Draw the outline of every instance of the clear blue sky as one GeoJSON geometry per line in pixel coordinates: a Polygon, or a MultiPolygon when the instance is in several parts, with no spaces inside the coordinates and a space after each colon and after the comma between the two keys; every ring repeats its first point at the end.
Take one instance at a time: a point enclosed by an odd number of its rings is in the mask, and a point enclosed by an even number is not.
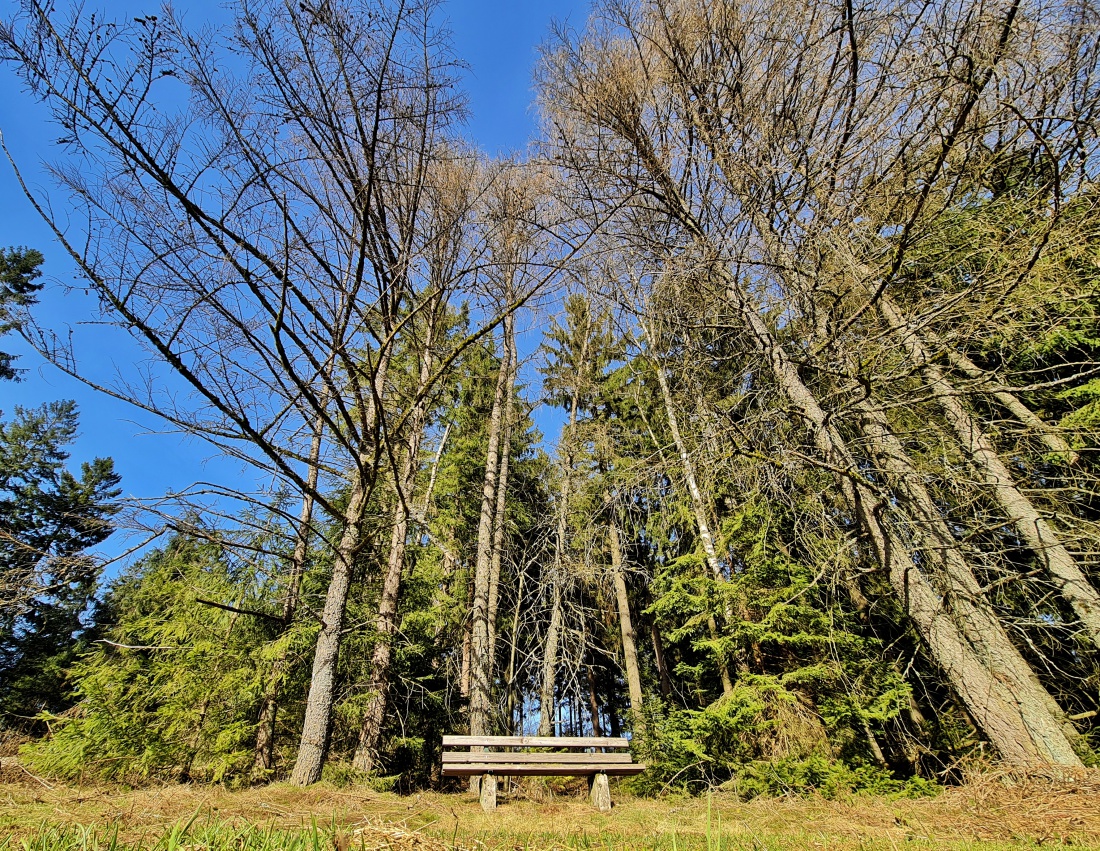
{"type": "MultiPolygon", "coordinates": [[[[452,27],[456,54],[470,66],[465,80],[472,112],[466,134],[491,154],[523,151],[534,129],[531,77],[539,43],[543,40],[553,19],[581,26],[588,12],[588,0],[445,0],[440,12],[452,27]]],[[[34,406],[53,399],[75,398],[81,410],[81,435],[72,452],[73,465],[95,456],[113,456],[126,495],[154,499],[169,490],[181,490],[198,480],[228,482],[247,474],[236,464],[215,457],[207,445],[164,432],[165,426],[149,415],[90,390],[43,361],[10,334],[0,344],[0,349],[22,354],[17,366],[28,370],[21,384],[0,383],[0,410],[7,419],[14,405],[34,406]]],[[[78,283],[73,268],[21,193],[8,163],[0,161],[0,246],[23,245],[39,248],[46,257],[45,276],[47,287],[36,315],[41,323],[57,330],[92,319],[94,302],[78,293],[64,294],[64,286],[78,283]]],[[[43,115],[7,66],[0,66],[0,131],[31,184],[48,190],[51,185],[39,162],[50,158],[55,129],[43,123],[43,115]]],[[[85,363],[97,375],[117,373],[132,377],[138,349],[116,342],[83,352],[85,363]]],[[[226,17],[220,3],[198,0],[175,5],[191,24],[226,17]]],[[[99,2],[88,0],[84,12],[101,9],[121,17],[157,11],[159,3],[99,2]]],[[[552,440],[557,418],[549,413],[540,423],[552,440]]],[[[126,542],[115,539],[106,550],[119,553],[126,542]]]]}

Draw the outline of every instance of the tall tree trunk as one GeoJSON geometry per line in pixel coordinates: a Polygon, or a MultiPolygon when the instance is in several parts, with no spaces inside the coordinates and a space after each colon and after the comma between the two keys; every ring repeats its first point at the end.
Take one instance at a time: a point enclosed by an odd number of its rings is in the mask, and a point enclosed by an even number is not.
{"type": "MultiPolygon", "coordinates": [[[[348,504],[341,519],[344,527],[340,540],[335,550],[332,576],[329,582],[321,615],[321,627],[316,644],[300,744],[291,779],[294,784],[302,786],[317,782],[320,778],[329,738],[335,690],[336,668],[343,631],[344,619],[355,563],[364,544],[362,532],[375,472],[375,455],[364,451],[359,454],[348,504]]],[[[381,415],[377,401],[384,398],[386,377],[390,360],[390,348],[381,354],[374,381],[374,396],[366,419],[364,441],[375,431],[381,415]]]]}
{"type": "MultiPolygon", "coordinates": [[[[281,615],[281,633],[285,633],[293,623],[300,597],[300,589],[309,548],[314,500],[313,493],[318,485],[320,452],[323,436],[323,422],[319,416],[314,426],[307,473],[307,490],[303,497],[292,557],[287,591],[281,615]]],[[[269,674],[260,713],[254,750],[252,777],[256,779],[267,777],[274,768],[275,729],[278,709],[279,692],[287,666],[287,655],[284,650],[276,657],[269,674]]]]}
{"type": "MultiPolygon", "coordinates": [[[[321,628],[317,639],[300,745],[291,781],[300,786],[312,784],[320,779],[331,726],[331,716],[335,692],[336,668],[343,630],[343,623],[354,566],[362,545],[362,526],[366,513],[368,489],[360,474],[356,481],[343,517],[344,530],[335,552],[333,570],[321,615],[321,628]]],[[[360,465],[373,464],[373,458],[363,455],[359,461],[360,465]]]]}
{"type": "MultiPolygon", "coordinates": [[[[513,715],[516,709],[518,689],[515,680],[515,671],[518,637],[518,629],[519,617],[522,604],[526,572],[520,571],[516,600],[513,615],[511,631],[511,641],[509,653],[509,660],[505,676],[505,686],[507,690],[507,716],[510,724],[512,723],[513,715]]],[[[522,736],[522,723],[519,729],[522,736]]],[[[521,701],[522,703],[522,695],[518,695],[521,701]]]]}
{"type": "Polygon", "coordinates": [[[590,651],[590,660],[586,666],[586,675],[588,687],[590,713],[592,722],[592,735],[598,737],[603,735],[600,718],[599,694],[597,680],[593,663],[594,654],[590,651]]]}
{"type": "MultiPolygon", "coordinates": [[[[557,666],[562,616],[562,585],[564,581],[564,566],[567,549],[568,513],[573,470],[573,442],[580,402],[580,389],[574,386],[571,401],[569,418],[559,446],[559,457],[564,449],[562,482],[558,498],[556,530],[550,580],[551,588],[551,616],[546,636],[540,684],[540,721],[538,731],[539,736],[552,735],[554,713],[553,709],[557,672],[557,666]]],[[[587,357],[587,339],[581,360],[587,357]]]]}
{"type": "MultiPolygon", "coordinates": [[[[906,544],[879,517],[887,508],[858,473],[858,468],[839,432],[800,377],[798,371],[728,269],[720,269],[727,282],[727,298],[758,352],[764,357],[782,393],[809,425],[819,453],[838,473],[841,490],[870,540],[875,554],[905,610],[971,715],[1006,760],[1023,765],[1057,764],[1077,767],[1081,764],[1050,706],[1052,699],[1031,676],[1023,676],[1010,656],[1002,673],[997,649],[984,646],[981,628],[963,632],[957,619],[989,622],[988,606],[959,594],[941,595],[913,562],[906,544]]],[[[666,195],[669,212],[692,232],[709,249],[710,240],[674,180],[661,165],[647,139],[633,139],[643,162],[666,195]]],[[[759,232],[769,233],[764,222],[759,232]]]]}
{"type": "Polygon", "coordinates": [[[540,720],[538,730],[538,736],[547,736],[554,735],[554,698],[556,682],[558,647],[559,647],[562,616],[561,584],[556,571],[551,580],[551,617],[546,636],[546,644],[541,675],[540,694],[540,720]]]}
{"type": "Polygon", "coordinates": [[[370,677],[367,686],[367,703],[361,723],[357,746],[353,758],[353,767],[368,773],[374,768],[388,703],[393,638],[397,629],[397,615],[410,519],[421,445],[427,418],[428,396],[435,360],[432,353],[439,318],[437,302],[425,335],[416,392],[417,399],[408,419],[409,432],[402,469],[396,478],[396,503],[386,570],[383,580],[375,626],[375,644],[372,652],[370,677]]]}
{"type": "MultiPolygon", "coordinates": [[[[707,565],[715,582],[724,583],[726,579],[722,572],[707,518],[707,511],[695,472],[695,466],[680,431],[667,378],[662,363],[656,362],[655,368],[669,424],[681,463],[699,536],[703,546],[707,565]]],[[[716,658],[724,695],[732,694],[733,685],[725,655],[717,650],[716,658]]],[[[712,642],[719,638],[716,620],[712,616],[707,619],[712,642]]],[[[734,623],[734,615],[727,601],[725,605],[725,615],[727,623],[734,623]]],[[[652,343],[652,332],[646,331],[652,343]]]]}
{"type": "Polygon", "coordinates": [[[506,522],[507,490],[510,467],[511,443],[513,428],[513,400],[517,363],[514,322],[510,320],[505,322],[505,361],[508,366],[508,377],[505,389],[501,440],[500,461],[493,524],[490,577],[487,618],[488,636],[489,682],[493,683],[496,658],[497,622],[500,594],[500,580],[503,558],[506,522]]]}
{"type": "Polygon", "coordinates": [[[617,520],[613,509],[608,525],[612,562],[612,575],[619,618],[624,657],[624,665],[631,705],[631,715],[635,732],[644,735],[645,727],[642,714],[643,698],[640,670],[624,572],[624,560],[617,520]]]}
{"type": "MultiPolygon", "coordinates": [[[[506,342],[506,354],[499,367],[489,424],[486,464],[479,521],[477,550],[473,589],[471,653],[470,714],[470,734],[476,736],[488,735],[490,731],[491,660],[490,656],[488,614],[492,567],[493,521],[497,502],[497,490],[501,461],[501,440],[506,407],[510,407],[511,401],[506,395],[511,366],[506,342]]],[[[505,340],[509,336],[510,317],[505,324],[505,340]]]]}
{"type": "Polygon", "coordinates": [[[1055,584],[1077,614],[1094,645],[1100,646],[1100,597],[1065,546],[1057,532],[1016,485],[1008,469],[980,424],[965,408],[957,391],[931,357],[922,340],[909,327],[901,313],[888,298],[880,301],[880,310],[893,331],[900,336],[910,357],[920,369],[949,425],[991,490],[997,502],[1026,545],[1038,558],[1055,584]]]}

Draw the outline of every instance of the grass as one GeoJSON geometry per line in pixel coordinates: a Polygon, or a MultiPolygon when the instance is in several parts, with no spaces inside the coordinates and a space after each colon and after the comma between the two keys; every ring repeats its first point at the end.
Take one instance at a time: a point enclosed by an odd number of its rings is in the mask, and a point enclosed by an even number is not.
{"type": "Polygon", "coordinates": [[[494,814],[484,814],[473,795],[432,793],[403,796],[356,787],[338,788],[322,784],[304,790],[284,784],[232,792],[217,787],[181,786],[137,790],[63,786],[26,778],[24,782],[0,784],[0,851],[336,851],[484,849],[498,851],[565,849],[658,849],[665,851],[907,850],[988,851],[1048,847],[1100,848],[1100,772],[1090,772],[1075,780],[1034,778],[988,778],[930,799],[891,799],[854,796],[833,802],[818,798],[756,800],[745,804],[722,791],[698,798],[638,799],[614,790],[615,809],[607,815],[595,811],[583,797],[583,786],[551,793],[535,783],[505,796],[494,814]]]}

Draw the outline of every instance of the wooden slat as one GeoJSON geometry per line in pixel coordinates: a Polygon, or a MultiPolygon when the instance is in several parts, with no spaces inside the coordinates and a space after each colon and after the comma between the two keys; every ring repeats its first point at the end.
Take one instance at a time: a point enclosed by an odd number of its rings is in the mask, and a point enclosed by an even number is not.
{"type": "Polygon", "coordinates": [[[598,754],[578,752],[573,753],[475,752],[443,752],[443,764],[479,763],[550,764],[630,764],[632,760],[630,753],[620,753],[598,754]]]}
{"type": "Polygon", "coordinates": [[[610,775],[618,775],[622,776],[640,773],[646,769],[646,765],[630,764],[620,764],[611,766],[596,764],[573,765],[551,764],[514,764],[482,763],[480,764],[451,764],[443,766],[442,772],[444,776],[474,776],[492,772],[497,775],[520,776],[559,776],[596,774],[602,772],[610,775]]]}
{"type": "Polygon", "coordinates": [[[599,737],[550,737],[528,736],[468,736],[457,735],[443,737],[443,748],[473,746],[496,747],[538,747],[561,748],[600,747],[606,748],[623,749],[630,747],[630,740],[623,738],[599,737]]]}

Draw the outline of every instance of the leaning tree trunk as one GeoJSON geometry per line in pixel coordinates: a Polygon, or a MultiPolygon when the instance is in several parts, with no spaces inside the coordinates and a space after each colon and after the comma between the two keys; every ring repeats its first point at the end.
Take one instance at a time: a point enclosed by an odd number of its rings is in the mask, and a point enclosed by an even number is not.
{"type": "Polygon", "coordinates": [[[643,698],[640,669],[624,571],[624,558],[617,521],[612,507],[612,514],[608,526],[612,563],[612,573],[624,655],[624,667],[628,686],[634,730],[639,734],[644,734],[645,726],[642,714],[643,698]]]}
{"type": "MultiPolygon", "coordinates": [[[[319,477],[319,462],[323,433],[323,421],[318,417],[311,443],[307,480],[307,488],[303,498],[296,536],[287,591],[281,615],[282,635],[292,625],[298,607],[301,583],[308,554],[314,503],[314,497],[319,477]]],[[[254,752],[252,776],[257,779],[269,776],[274,768],[274,749],[279,693],[287,666],[287,655],[284,649],[276,659],[269,674],[259,717],[254,752]]]]}
{"type": "Polygon", "coordinates": [[[1011,414],[1023,425],[1032,430],[1048,448],[1070,466],[1076,465],[1079,459],[1079,455],[1062,436],[1036,414],[1011,390],[1001,385],[965,355],[952,347],[945,347],[946,355],[951,364],[969,377],[977,382],[1011,414]]]}
{"type": "MultiPolygon", "coordinates": [[[[759,353],[764,357],[781,391],[809,425],[816,446],[826,463],[837,471],[842,492],[869,537],[876,555],[905,611],[975,721],[1006,760],[1021,765],[1057,764],[1076,767],[1081,764],[1051,707],[1052,697],[1030,676],[1024,676],[1011,665],[1015,658],[983,646],[981,627],[963,632],[957,620],[991,623],[989,609],[977,600],[962,601],[963,594],[940,594],[910,558],[908,545],[879,516],[888,509],[858,472],[858,468],[835,426],[802,380],[795,366],[730,272],[722,268],[728,300],[759,353]],[[955,612],[953,606],[957,602],[978,610],[955,612]],[[1002,663],[1009,664],[1005,671],[999,670],[1002,663]]],[[[666,194],[670,213],[717,256],[705,232],[676,184],[661,167],[651,148],[639,147],[645,163],[666,194]]]]}
{"type": "Polygon", "coordinates": [[[938,591],[910,557],[908,544],[879,516],[888,509],[862,477],[841,436],[798,373],[797,368],[774,339],[764,322],[732,282],[728,293],[761,353],[765,356],[781,390],[809,424],[817,447],[827,463],[839,472],[841,489],[868,535],[876,555],[904,609],[969,712],[1006,761],[1025,766],[1052,764],[1079,766],[1080,762],[1051,707],[1053,700],[1037,681],[1017,650],[989,639],[1003,630],[987,605],[967,593],[966,584],[947,567],[945,593],[938,591]]]}
{"type": "MultiPolygon", "coordinates": [[[[680,431],[667,378],[662,364],[658,362],[655,367],[667,417],[683,470],[698,531],[703,546],[708,568],[715,582],[725,583],[726,579],[722,572],[716,553],[716,549],[707,518],[707,512],[695,471],[695,466],[680,431]]],[[[734,689],[725,654],[717,649],[716,658],[724,695],[730,695],[734,689]]],[[[717,624],[713,616],[708,616],[708,628],[712,641],[717,642],[719,637],[717,624]]],[[[727,600],[724,605],[727,624],[734,623],[734,614],[727,600]]]]}
{"type": "MultiPolygon", "coordinates": [[[[320,779],[329,736],[335,691],[336,666],[343,632],[343,624],[354,565],[362,546],[362,526],[366,514],[368,491],[364,473],[359,473],[343,516],[344,530],[335,552],[333,570],[321,615],[321,626],[316,645],[300,745],[291,781],[300,786],[312,784],[320,779]]],[[[365,454],[359,458],[359,465],[364,468],[372,467],[374,458],[365,454]]]]}
{"type": "Polygon", "coordinates": [[[1065,546],[1057,532],[1016,485],[1008,469],[980,424],[965,408],[957,391],[931,357],[924,344],[889,299],[883,298],[879,308],[894,332],[900,335],[904,346],[910,357],[920,369],[947,421],[961,445],[991,489],[995,499],[1028,548],[1035,554],[1081,621],[1094,645],[1100,646],[1100,597],[1065,546]]]}
{"type": "MultiPolygon", "coordinates": [[[[376,458],[373,452],[362,451],[357,458],[355,475],[348,503],[342,517],[343,531],[335,551],[332,576],[329,582],[321,615],[321,626],[315,649],[300,743],[291,781],[300,786],[312,784],[320,779],[329,738],[335,694],[336,668],[343,633],[344,619],[355,563],[365,542],[362,533],[375,473],[376,458]]],[[[374,395],[376,400],[383,399],[390,354],[388,347],[381,356],[374,379],[374,395]]],[[[376,401],[371,404],[365,427],[364,441],[375,428],[382,414],[376,401]]]]}

